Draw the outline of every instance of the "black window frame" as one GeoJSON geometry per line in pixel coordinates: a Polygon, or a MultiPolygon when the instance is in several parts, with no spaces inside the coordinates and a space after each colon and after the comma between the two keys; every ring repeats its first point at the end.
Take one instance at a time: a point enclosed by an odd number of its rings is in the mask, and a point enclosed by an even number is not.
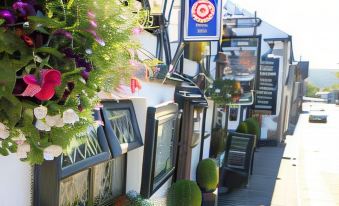
{"type": "Polygon", "coordinates": [[[62,167],[61,163],[62,159],[60,158],[61,178],[65,178],[85,169],[105,161],[110,160],[111,156],[104,132],[103,128],[102,126],[98,126],[97,130],[98,142],[101,148],[102,148],[102,152],[101,153],[91,157],[89,157],[85,159],[68,166],[64,167],[62,167]]]}
{"type": "Polygon", "coordinates": [[[88,193],[89,199],[89,205],[93,205],[91,204],[92,199],[91,188],[93,183],[92,172],[92,168],[99,164],[110,160],[111,156],[105,134],[102,126],[97,126],[97,134],[98,142],[102,150],[102,152],[94,156],[89,157],[85,159],[74,163],[63,168],[62,165],[62,157],[60,156],[51,161],[44,161],[42,165],[34,165],[34,184],[33,205],[38,206],[59,206],[60,191],[60,187],[63,180],[67,179],[67,178],[85,171],[88,171],[89,180],[88,178],[89,189],[88,193]]]}
{"type": "Polygon", "coordinates": [[[131,100],[118,100],[120,101],[112,100],[102,100],[102,103],[103,107],[101,110],[104,123],[105,134],[106,134],[108,144],[113,158],[117,157],[130,151],[140,147],[143,146],[143,142],[137,120],[136,115],[133,104],[131,100]],[[125,110],[129,111],[130,116],[133,129],[135,137],[135,141],[130,143],[125,143],[121,144],[113,129],[110,125],[110,121],[108,115],[109,110],[125,110]],[[124,145],[127,144],[127,151],[123,150],[122,144],[123,145],[124,145]]]}
{"type": "Polygon", "coordinates": [[[172,177],[174,177],[176,166],[176,160],[177,150],[176,146],[178,141],[179,135],[179,131],[181,114],[178,107],[177,103],[170,103],[165,105],[160,105],[153,107],[149,107],[147,111],[146,136],[143,163],[142,178],[141,191],[141,195],[145,198],[149,198],[160,188],[172,177]],[[161,123],[165,123],[174,120],[173,143],[173,158],[172,162],[173,164],[171,169],[161,176],[157,182],[157,186],[155,186],[155,170],[157,147],[158,130],[161,123]]]}

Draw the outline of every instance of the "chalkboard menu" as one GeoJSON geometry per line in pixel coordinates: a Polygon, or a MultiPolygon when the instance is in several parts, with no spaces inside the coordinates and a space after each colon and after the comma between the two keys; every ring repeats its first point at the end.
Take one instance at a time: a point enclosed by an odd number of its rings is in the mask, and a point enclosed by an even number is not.
{"type": "Polygon", "coordinates": [[[272,116],[276,114],[277,95],[278,87],[279,64],[279,58],[269,57],[267,57],[262,59],[260,66],[260,70],[258,73],[256,88],[256,95],[254,109],[257,110],[261,110],[270,111],[272,116]]]}

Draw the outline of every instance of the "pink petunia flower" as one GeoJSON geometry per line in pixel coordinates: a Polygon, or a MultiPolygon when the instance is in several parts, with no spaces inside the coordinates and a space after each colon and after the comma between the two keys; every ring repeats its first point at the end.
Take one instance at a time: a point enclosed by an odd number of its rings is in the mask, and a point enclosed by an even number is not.
{"type": "Polygon", "coordinates": [[[132,31],[133,35],[137,36],[140,35],[143,30],[141,27],[135,27],[135,29],[134,27],[132,31]]]}
{"type": "Polygon", "coordinates": [[[25,75],[23,79],[26,84],[28,85],[25,90],[21,95],[22,96],[28,96],[33,97],[33,96],[42,101],[46,101],[50,99],[54,96],[55,92],[55,87],[60,86],[61,84],[61,75],[60,71],[53,69],[43,69],[41,72],[41,79],[38,80],[34,75],[25,75]]]}

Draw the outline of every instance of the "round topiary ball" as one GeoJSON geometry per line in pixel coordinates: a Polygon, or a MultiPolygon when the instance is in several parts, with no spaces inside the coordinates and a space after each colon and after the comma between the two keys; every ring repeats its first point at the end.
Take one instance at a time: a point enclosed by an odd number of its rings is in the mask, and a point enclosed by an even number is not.
{"type": "Polygon", "coordinates": [[[211,159],[205,159],[201,161],[200,161],[197,168],[197,174],[196,176],[197,182],[199,186],[203,192],[213,192],[217,187],[219,180],[219,170],[215,160],[211,159]]]}
{"type": "Polygon", "coordinates": [[[168,193],[167,200],[167,205],[170,206],[201,206],[202,200],[202,195],[200,190],[196,182],[188,180],[178,180],[177,182],[172,185],[168,193]]]}
{"type": "Polygon", "coordinates": [[[242,122],[240,122],[236,130],[236,132],[241,133],[247,134],[248,132],[248,126],[246,122],[244,121],[242,122]]]}
{"type": "Polygon", "coordinates": [[[256,118],[251,117],[251,118],[246,119],[246,121],[245,121],[247,125],[248,133],[251,134],[256,135],[257,140],[259,138],[260,138],[261,129],[259,125],[259,123],[256,118]]]}

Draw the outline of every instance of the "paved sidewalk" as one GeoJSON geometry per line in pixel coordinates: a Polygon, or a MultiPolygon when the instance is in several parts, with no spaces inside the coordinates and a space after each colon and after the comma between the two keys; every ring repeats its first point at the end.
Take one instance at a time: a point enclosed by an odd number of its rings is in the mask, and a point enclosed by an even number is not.
{"type": "Polygon", "coordinates": [[[226,206],[230,205],[235,206],[266,206],[270,205],[272,198],[274,188],[279,169],[280,161],[283,156],[285,145],[281,144],[276,147],[262,147],[258,148],[255,154],[253,174],[250,178],[248,187],[244,188],[236,189],[229,193],[223,194],[219,194],[218,203],[219,206],[226,206]]]}
{"type": "Polygon", "coordinates": [[[300,115],[299,120],[293,135],[286,137],[285,145],[280,145],[277,147],[261,147],[255,155],[254,168],[253,174],[250,179],[250,183],[248,187],[235,190],[227,194],[219,194],[218,205],[251,206],[334,206],[339,206],[339,112],[339,107],[334,105],[323,104],[319,106],[324,108],[328,115],[328,122],[325,124],[308,122],[308,113],[306,112],[300,115]]]}
{"type": "Polygon", "coordinates": [[[275,186],[271,203],[270,206],[293,206],[298,205],[298,193],[296,185],[297,185],[297,139],[293,136],[287,136],[285,142],[286,145],[283,157],[280,164],[280,167],[275,186]]]}

